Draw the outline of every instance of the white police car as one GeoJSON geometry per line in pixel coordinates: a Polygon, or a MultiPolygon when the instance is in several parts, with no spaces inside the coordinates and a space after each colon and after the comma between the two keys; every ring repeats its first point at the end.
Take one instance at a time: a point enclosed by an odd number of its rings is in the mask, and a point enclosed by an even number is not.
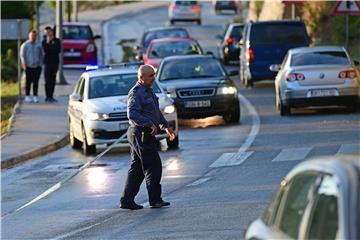
{"type": "MultiPolygon", "coordinates": [[[[73,92],[69,97],[68,112],[68,118],[70,137],[70,143],[74,149],[78,149],[82,148],[85,155],[94,154],[96,151],[96,145],[101,144],[111,144],[120,138],[119,145],[127,146],[128,144],[126,133],[129,125],[127,114],[127,96],[128,92],[135,84],[137,80],[137,64],[128,63],[114,66],[92,67],[90,71],[84,72],[80,77],[73,92]]],[[[171,98],[170,99],[161,87],[155,81],[152,87],[154,92],[159,98],[160,108],[169,124],[178,136],[178,121],[176,109],[171,98]]],[[[167,140],[169,148],[176,148],[178,145],[178,137],[172,141],[167,140]]],[[[156,138],[160,140],[168,137],[164,130],[159,130],[156,138]]]]}

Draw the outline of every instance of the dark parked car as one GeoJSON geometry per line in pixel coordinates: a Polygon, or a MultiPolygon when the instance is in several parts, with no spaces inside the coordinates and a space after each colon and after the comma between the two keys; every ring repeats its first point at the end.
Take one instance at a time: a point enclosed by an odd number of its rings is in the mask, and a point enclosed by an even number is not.
{"type": "Polygon", "coordinates": [[[140,41],[140,46],[135,46],[135,48],[138,52],[137,54],[137,58],[138,60],[142,60],[145,53],[151,41],[155,39],[165,38],[178,37],[189,38],[189,34],[186,29],[179,27],[159,27],[155,28],[151,28],[145,32],[144,33],[140,41]]]}
{"type": "Polygon", "coordinates": [[[221,41],[219,45],[219,55],[222,57],[224,64],[228,64],[230,60],[231,61],[237,61],[239,60],[240,50],[239,42],[242,38],[242,34],[244,26],[243,24],[237,23],[232,23],[228,25],[227,25],[226,29],[224,32],[223,36],[218,35],[218,38],[222,40],[221,41]]]}
{"type": "Polygon", "coordinates": [[[319,159],[305,161],[295,167],[286,177],[281,183],[279,189],[275,194],[273,199],[260,218],[252,222],[245,232],[245,239],[322,239],[326,240],[339,239],[360,239],[360,160],[358,156],[348,156],[340,155],[335,157],[323,157],[319,159]]]}
{"type": "Polygon", "coordinates": [[[215,12],[217,15],[221,13],[222,10],[231,10],[235,12],[233,13],[237,13],[238,11],[238,5],[239,5],[237,0],[213,0],[212,2],[215,12]]]}
{"type": "MultiPolygon", "coordinates": [[[[226,72],[220,61],[212,55],[186,55],[184,56],[174,56],[164,58],[158,69],[156,78],[173,99],[178,112],[179,118],[202,118],[217,115],[221,115],[227,123],[235,123],[239,122],[240,114],[240,106],[236,87],[234,83],[226,72]]],[[[229,75],[236,75],[238,71],[233,71],[229,75]]]]}
{"type": "Polygon", "coordinates": [[[270,71],[269,67],[273,64],[281,64],[288,50],[296,47],[309,46],[309,38],[304,23],[299,20],[282,20],[280,21],[270,21],[250,22],[246,24],[242,40],[240,42],[241,47],[240,60],[240,79],[243,84],[248,87],[253,86],[253,82],[264,80],[274,80],[277,73],[270,71]]]}

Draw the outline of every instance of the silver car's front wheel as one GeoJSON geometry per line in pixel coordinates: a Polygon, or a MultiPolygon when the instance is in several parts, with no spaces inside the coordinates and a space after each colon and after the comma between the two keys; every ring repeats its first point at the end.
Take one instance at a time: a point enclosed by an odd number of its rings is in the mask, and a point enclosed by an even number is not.
{"type": "Polygon", "coordinates": [[[96,153],[96,145],[88,145],[87,141],[86,134],[84,126],[82,126],[83,144],[82,142],[83,152],[86,155],[91,155],[96,153]]]}
{"type": "Polygon", "coordinates": [[[70,132],[69,130],[70,145],[71,145],[73,149],[81,149],[82,145],[82,142],[77,139],[74,135],[74,132],[73,127],[70,121],[69,120],[69,124],[70,132]]]}

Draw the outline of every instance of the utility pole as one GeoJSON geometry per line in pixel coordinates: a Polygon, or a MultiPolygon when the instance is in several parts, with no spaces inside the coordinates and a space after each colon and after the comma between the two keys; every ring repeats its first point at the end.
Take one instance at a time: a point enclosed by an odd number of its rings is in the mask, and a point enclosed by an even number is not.
{"type": "Polygon", "coordinates": [[[63,73],[63,34],[62,30],[63,26],[63,15],[62,0],[56,0],[56,36],[60,41],[61,50],[60,54],[59,65],[58,75],[57,75],[59,82],[58,84],[63,85],[69,84],[67,83],[63,73]]]}

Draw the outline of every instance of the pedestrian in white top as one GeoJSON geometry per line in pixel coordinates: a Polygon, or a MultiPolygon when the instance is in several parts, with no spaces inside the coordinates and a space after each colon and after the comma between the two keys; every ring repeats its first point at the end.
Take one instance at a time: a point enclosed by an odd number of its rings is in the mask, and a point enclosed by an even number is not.
{"type": "Polygon", "coordinates": [[[26,94],[25,98],[25,102],[33,102],[38,103],[38,84],[41,72],[42,71],[43,55],[41,44],[36,41],[37,37],[37,30],[30,30],[28,37],[29,39],[21,45],[20,52],[20,56],[22,67],[25,71],[26,75],[25,94],[26,94]],[[30,96],[31,85],[33,85],[33,97],[30,96]]]}

